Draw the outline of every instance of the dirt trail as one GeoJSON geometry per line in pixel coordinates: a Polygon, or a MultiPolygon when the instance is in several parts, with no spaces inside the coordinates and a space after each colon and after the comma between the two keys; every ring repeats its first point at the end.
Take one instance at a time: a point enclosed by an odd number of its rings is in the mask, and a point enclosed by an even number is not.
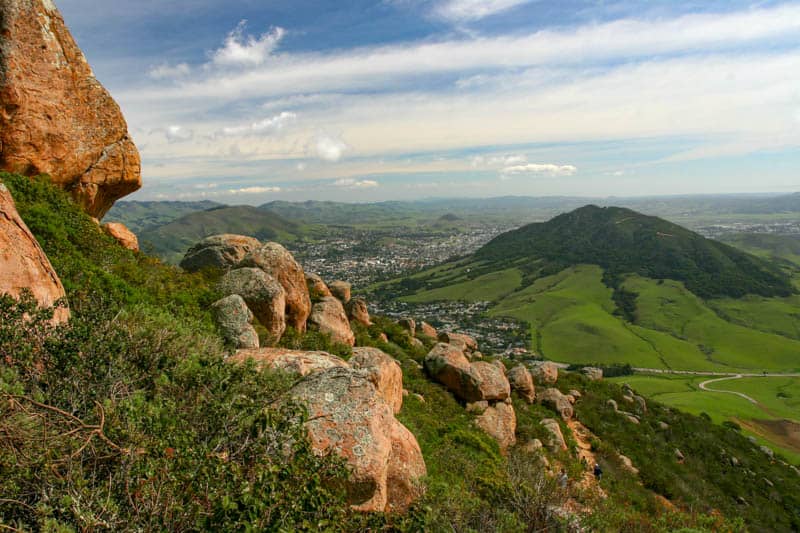
{"type": "Polygon", "coordinates": [[[599,485],[593,474],[592,468],[596,461],[595,455],[591,449],[591,440],[593,436],[590,430],[577,420],[571,419],[565,422],[570,429],[577,444],[579,457],[584,461],[587,466],[582,479],[577,486],[583,489],[593,491],[603,498],[607,497],[606,493],[599,485]]]}

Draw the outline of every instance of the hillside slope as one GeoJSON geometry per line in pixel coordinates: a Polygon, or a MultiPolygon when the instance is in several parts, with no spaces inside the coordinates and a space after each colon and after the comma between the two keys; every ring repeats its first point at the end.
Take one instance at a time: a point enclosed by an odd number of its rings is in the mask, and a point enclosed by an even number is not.
{"type": "Polygon", "coordinates": [[[120,222],[137,234],[169,223],[183,216],[200,211],[204,211],[222,206],[218,202],[206,201],[193,202],[171,201],[119,201],[109,211],[104,218],[104,222],[120,222]]]}

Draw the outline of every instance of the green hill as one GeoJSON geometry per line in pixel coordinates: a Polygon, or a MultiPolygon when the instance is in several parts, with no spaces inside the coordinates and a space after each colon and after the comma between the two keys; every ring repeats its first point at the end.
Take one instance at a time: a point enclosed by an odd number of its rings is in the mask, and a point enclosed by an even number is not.
{"type": "Polygon", "coordinates": [[[320,235],[322,229],[287,220],[271,211],[250,206],[222,206],[213,209],[191,213],[169,223],[143,232],[139,236],[142,249],[152,253],[172,264],[177,264],[183,256],[187,249],[205,237],[216,234],[229,233],[251,236],[261,240],[271,240],[283,243],[293,242],[299,239],[320,235]]]}
{"type": "Polygon", "coordinates": [[[104,222],[119,222],[124,224],[132,231],[137,234],[169,223],[187,214],[212,209],[223,205],[212,201],[187,202],[175,201],[121,201],[114,204],[104,218],[104,222]]]}

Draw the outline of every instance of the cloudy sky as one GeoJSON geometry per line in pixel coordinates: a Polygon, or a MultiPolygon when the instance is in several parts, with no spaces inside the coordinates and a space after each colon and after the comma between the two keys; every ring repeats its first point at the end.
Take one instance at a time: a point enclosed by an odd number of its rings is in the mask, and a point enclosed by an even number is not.
{"type": "Polygon", "coordinates": [[[133,199],[209,199],[230,203],[258,204],[274,199],[327,199],[351,201],[501,195],[633,195],[800,190],[800,2],[719,0],[111,0],[55,0],[98,77],[120,103],[143,158],[144,187],[133,199]]]}

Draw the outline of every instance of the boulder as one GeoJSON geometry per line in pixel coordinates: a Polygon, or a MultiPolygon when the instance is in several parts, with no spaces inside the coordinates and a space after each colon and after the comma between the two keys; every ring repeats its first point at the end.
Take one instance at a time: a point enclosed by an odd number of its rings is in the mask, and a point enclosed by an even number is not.
{"type": "Polygon", "coordinates": [[[323,333],[329,334],[332,340],[339,343],[354,346],[355,342],[355,336],[351,328],[342,304],[336,297],[325,297],[313,305],[308,321],[310,327],[323,333]]]}
{"type": "Polygon", "coordinates": [[[398,413],[401,409],[403,400],[403,376],[401,367],[394,358],[379,349],[371,347],[358,347],[353,349],[353,354],[348,363],[354,368],[365,371],[368,378],[383,398],[392,408],[394,413],[398,413]]]}
{"type": "Polygon", "coordinates": [[[489,363],[495,366],[500,370],[501,370],[504,375],[507,375],[507,368],[502,360],[498,359],[496,359],[492,361],[489,363]]]}
{"type": "Polygon", "coordinates": [[[316,300],[328,296],[332,296],[332,295],[328,287],[319,275],[307,272],[305,273],[306,285],[312,299],[316,300]]]}
{"type": "Polygon", "coordinates": [[[624,469],[631,473],[635,475],[639,475],[639,470],[634,466],[630,458],[623,455],[619,455],[619,458],[622,464],[624,469]]]}
{"type": "Polygon", "coordinates": [[[430,338],[434,339],[438,339],[438,334],[436,329],[428,323],[423,321],[418,326],[417,331],[417,335],[423,335],[430,338]]]}
{"type": "Polygon", "coordinates": [[[567,446],[560,427],[557,421],[553,419],[544,419],[540,421],[540,423],[547,433],[546,442],[545,442],[549,450],[554,453],[566,450],[567,446]]]}
{"type": "Polygon", "coordinates": [[[583,367],[580,372],[586,377],[590,380],[595,381],[603,379],[603,373],[602,369],[594,367],[583,367]]]}
{"type": "Polygon", "coordinates": [[[236,294],[242,297],[256,318],[267,330],[270,336],[270,343],[278,343],[285,330],[285,292],[282,286],[273,278],[260,269],[254,268],[242,268],[230,271],[223,276],[219,284],[219,291],[226,296],[236,294]]]}
{"type": "Polygon", "coordinates": [[[636,406],[636,412],[641,415],[647,414],[647,405],[646,401],[643,397],[638,395],[634,395],[634,399],[636,406]]]}
{"type": "Polygon", "coordinates": [[[384,333],[383,332],[379,334],[378,339],[380,341],[384,343],[388,343],[389,341],[388,336],[384,333]]]}
{"type": "Polygon", "coordinates": [[[670,429],[670,425],[662,421],[660,421],[659,420],[658,425],[661,430],[666,430],[670,429]]]}
{"type": "Polygon", "coordinates": [[[770,459],[774,457],[774,451],[770,448],[764,445],[762,445],[758,448],[762,451],[761,452],[768,456],[770,459]]]}
{"type": "Polygon", "coordinates": [[[286,308],[285,312],[287,325],[292,327],[299,332],[305,332],[307,320],[311,312],[311,302],[304,271],[291,254],[280,244],[273,242],[266,242],[248,253],[239,264],[240,267],[248,267],[259,268],[271,276],[279,282],[286,292],[286,308]]]}
{"type": "Polygon", "coordinates": [[[467,353],[473,352],[478,350],[478,346],[477,342],[473,337],[463,334],[448,332],[443,332],[438,334],[438,341],[456,346],[464,352],[467,353]]]}
{"type": "Polygon", "coordinates": [[[135,252],[139,252],[139,244],[137,236],[124,225],[120,223],[110,222],[103,225],[102,228],[106,233],[116,240],[119,244],[125,248],[135,252]]]}
{"type": "Polygon", "coordinates": [[[50,175],[52,183],[71,193],[76,202],[93,217],[102,218],[116,200],[139,189],[141,185],[140,156],[129,134],[127,125],[118,105],[96,78],[52,0],[4,0],[0,5],[0,98],[3,107],[0,113],[0,170],[31,176],[45,173],[50,175]]]}
{"type": "Polygon", "coordinates": [[[233,294],[218,301],[211,306],[212,316],[226,340],[237,348],[250,349],[259,348],[259,339],[256,331],[252,325],[253,315],[243,298],[237,294],[233,294]]]}
{"type": "Polygon", "coordinates": [[[685,457],[683,453],[679,449],[675,448],[674,451],[674,455],[677,461],[684,461],[685,457]]]}
{"type": "Polygon", "coordinates": [[[409,341],[410,345],[414,348],[420,350],[424,350],[425,346],[423,342],[419,339],[414,337],[411,337],[409,341]]]}
{"type": "Polygon", "coordinates": [[[504,400],[510,396],[510,385],[503,369],[494,364],[480,361],[471,363],[469,371],[472,375],[476,376],[482,400],[497,401],[504,400]]]}
{"type": "Polygon", "coordinates": [[[516,443],[515,430],[516,432],[516,415],[513,406],[503,403],[498,403],[493,406],[488,407],[485,411],[476,418],[476,425],[497,441],[502,452],[505,453],[508,449],[516,443]]]}
{"type": "Polygon", "coordinates": [[[581,398],[582,397],[582,393],[580,391],[573,389],[571,389],[568,393],[569,396],[571,396],[576,399],[576,400],[581,398]]]}
{"type": "Polygon", "coordinates": [[[425,367],[430,376],[440,383],[457,396],[468,402],[480,401],[484,399],[481,393],[478,378],[470,372],[470,363],[461,350],[454,346],[442,343],[437,343],[426,356],[424,361],[425,367]]]}
{"type": "MultiPolygon", "coordinates": [[[[64,288],[59,278],[41,247],[17,212],[12,196],[4,184],[0,183],[0,294],[7,294],[18,299],[23,289],[28,289],[41,307],[53,307],[56,302],[66,296],[64,288]]],[[[70,313],[66,306],[54,309],[53,323],[63,323],[69,319],[70,313]]]]}
{"type": "Polygon", "coordinates": [[[209,268],[228,270],[235,266],[251,251],[257,248],[261,243],[255,238],[240,235],[228,234],[207,236],[189,249],[180,263],[180,267],[189,272],[194,272],[209,268]]]}
{"type": "Polygon", "coordinates": [[[416,333],[416,324],[414,318],[403,318],[398,321],[398,325],[402,327],[406,331],[408,332],[410,336],[414,337],[416,333]]]}
{"type": "Polygon", "coordinates": [[[345,306],[347,313],[349,319],[366,326],[372,325],[366,300],[356,297],[358,298],[352,298],[345,306]]]}
{"type": "Polygon", "coordinates": [[[522,448],[524,452],[532,454],[537,452],[543,448],[543,443],[538,439],[534,439],[526,443],[522,448]]]}
{"type": "Polygon", "coordinates": [[[351,298],[351,284],[345,281],[335,281],[329,284],[329,289],[333,296],[343,303],[343,304],[349,302],[351,298]]]}
{"type": "Polygon", "coordinates": [[[514,390],[529,403],[533,403],[535,400],[535,389],[532,377],[528,369],[523,365],[519,365],[512,368],[508,373],[508,378],[512,389],[514,390]]]}
{"type": "Polygon", "coordinates": [[[613,411],[618,412],[619,410],[618,405],[616,401],[612,399],[610,399],[606,401],[606,405],[612,409],[613,411]]]}
{"type": "Polygon", "coordinates": [[[290,389],[290,398],[307,407],[309,418],[306,427],[313,448],[319,453],[331,452],[343,458],[353,472],[346,483],[349,500],[354,509],[362,511],[403,511],[421,494],[419,481],[426,473],[424,460],[417,442],[413,435],[395,419],[390,406],[386,403],[363,373],[349,368],[339,367],[311,374],[290,389]]]}
{"type": "Polygon", "coordinates": [[[481,414],[486,411],[489,407],[489,402],[484,400],[485,401],[479,401],[466,404],[466,408],[467,412],[475,414],[481,414]]]}
{"type": "Polygon", "coordinates": [[[338,367],[348,367],[347,363],[340,358],[323,351],[302,351],[279,348],[263,348],[259,349],[240,349],[226,361],[233,363],[243,363],[248,360],[252,360],[259,369],[268,368],[282,371],[300,376],[306,376],[310,374],[338,367]]]}
{"type": "Polygon", "coordinates": [[[540,403],[553,410],[559,413],[564,420],[568,420],[572,418],[573,414],[573,408],[568,396],[561,393],[558,389],[553,388],[549,388],[538,394],[538,399],[540,403]]]}
{"type": "Polygon", "coordinates": [[[550,385],[555,384],[558,380],[559,371],[558,370],[558,366],[554,363],[546,361],[544,362],[538,362],[533,365],[531,369],[532,374],[537,384],[550,385]]]}
{"type": "Polygon", "coordinates": [[[635,416],[629,413],[623,412],[621,410],[620,414],[622,414],[624,418],[628,421],[633,424],[638,425],[640,424],[640,420],[635,416]]]}

